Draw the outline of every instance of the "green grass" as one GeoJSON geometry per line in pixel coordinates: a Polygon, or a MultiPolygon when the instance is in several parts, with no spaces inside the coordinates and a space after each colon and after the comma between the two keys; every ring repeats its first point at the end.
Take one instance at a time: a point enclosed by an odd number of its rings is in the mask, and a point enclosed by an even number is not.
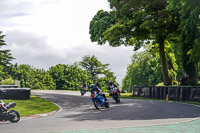
{"type": "Polygon", "coordinates": [[[16,102],[17,106],[13,109],[16,110],[19,112],[21,117],[28,116],[32,115],[37,114],[45,113],[58,110],[59,108],[54,104],[50,102],[49,101],[39,97],[31,95],[31,96],[30,100],[6,100],[2,99],[5,103],[12,102],[16,102]]]}
{"type": "MultiPolygon", "coordinates": [[[[189,104],[200,105],[200,102],[193,102],[187,101],[183,101],[180,103],[185,103],[189,104]]],[[[178,101],[171,101],[174,102],[180,102],[178,101]]]]}

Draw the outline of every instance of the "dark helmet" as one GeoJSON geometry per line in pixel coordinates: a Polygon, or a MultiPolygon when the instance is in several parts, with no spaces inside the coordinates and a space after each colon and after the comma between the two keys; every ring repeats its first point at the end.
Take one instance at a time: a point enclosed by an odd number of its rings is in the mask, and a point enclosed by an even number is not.
{"type": "Polygon", "coordinates": [[[99,86],[100,85],[97,81],[95,84],[95,86],[99,86]]]}
{"type": "Polygon", "coordinates": [[[93,89],[95,86],[94,84],[91,84],[90,87],[91,88],[93,89]]]}
{"type": "Polygon", "coordinates": [[[109,82],[110,86],[112,84],[112,80],[109,80],[108,84],[109,82]]]}

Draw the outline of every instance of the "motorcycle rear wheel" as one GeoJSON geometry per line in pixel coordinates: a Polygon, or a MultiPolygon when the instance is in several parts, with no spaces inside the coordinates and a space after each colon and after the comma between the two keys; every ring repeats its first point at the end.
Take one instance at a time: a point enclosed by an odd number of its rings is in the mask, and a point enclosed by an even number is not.
{"type": "Polygon", "coordinates": [[[114,94],[113,97],[117,104],[118,103],[120,102],[120,96],[118,94],[114,94]]]}
{"type": "Polygon", "coordinates": [[[108,108],[109,108],[109,101],[105,102],[105,107],[108,108]]]}
{"type": "Polygon", "coordinates": [[[9,115],[10,118],[9,119],[10,122],[15,123],[19,121],[20,119],[20,115],[17,111],[13,110],[10,110],[9,115]]]}

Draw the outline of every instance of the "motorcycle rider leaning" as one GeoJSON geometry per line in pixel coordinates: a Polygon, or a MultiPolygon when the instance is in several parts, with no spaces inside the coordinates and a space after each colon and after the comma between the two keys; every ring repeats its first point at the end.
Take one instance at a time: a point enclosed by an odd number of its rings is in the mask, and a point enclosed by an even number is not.
{"type": "Polygon", "coordinates": [[[95,84],[96,88],[97,86],[100,90],[101,88],[101,87],[99,83],[97,81],[95,84]]]}
{"type": "Polygon", "coordinates": [[[108,90],[110,90],[114,88],[119,87],[113,83],[112,80],[109,80],[108,85],[108,90]]]}
{"type": "MultiPolygon", "coordinates": [[[[108,85],[108,91],[110,91],[114,88],[115,88],[119,87],[113,83],[112,80],[109,80],[108,85]]],[[[109,94],[110,96],[110,93],[109,94]]]]}
{"type": "Polygon", "coordinates": [[[95,91],[96,90],[98,94],[104,97],[105,98],[105,102],[109,102],[108,101],[104,93],[101,93],[101,89],[99,85],[100,84],[94,84],[96,85],[92,84],[90,85],[91,91],[92,94],[94,90],[95,91]]]}
{"type": "MultiPolygon", "coordinates": [[[[0,101],[0,115],[2,118],[3,114],[3,110],[7,110],[8,109],[4,106],[4,102],[1,101],[1,98],[0,101]]],[[[1,94],[1,93],[4,91],[0,90],[0,96],[1,94]]]]}
{"type": "Polygon", "coordinates": [[[88,89],[87,83],[83,83],[81,86],[81,90],[83,91],[87,91],[88,89]]]}

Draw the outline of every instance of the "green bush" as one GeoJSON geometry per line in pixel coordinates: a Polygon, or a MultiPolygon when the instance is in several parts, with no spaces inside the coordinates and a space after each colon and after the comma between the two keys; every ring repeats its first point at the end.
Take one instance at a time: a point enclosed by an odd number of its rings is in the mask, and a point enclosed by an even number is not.
{"type": "Polygon", "coordinates": [[[30,89],[41,89],[41,87],[40,83],[38,83],[34,84],[34,86],[30,89]]]}
{"type": "Polygon", "coordinates": [[[198,81],[197,85],[200,86],[200,81],[198,81]]]}
{"type": "Polygon", "coordinates": [[[165,82],[160,82],[162,83],[159,83],[155,86],[165,86],[164,83],[165,82]]]}
{"type": "Polygon", "coordinates": [[[4,85],[14,85],[14,80],[11,78],[7,78],[9,79],[5,79],[1,81],[1,84],[4,85]]]}

